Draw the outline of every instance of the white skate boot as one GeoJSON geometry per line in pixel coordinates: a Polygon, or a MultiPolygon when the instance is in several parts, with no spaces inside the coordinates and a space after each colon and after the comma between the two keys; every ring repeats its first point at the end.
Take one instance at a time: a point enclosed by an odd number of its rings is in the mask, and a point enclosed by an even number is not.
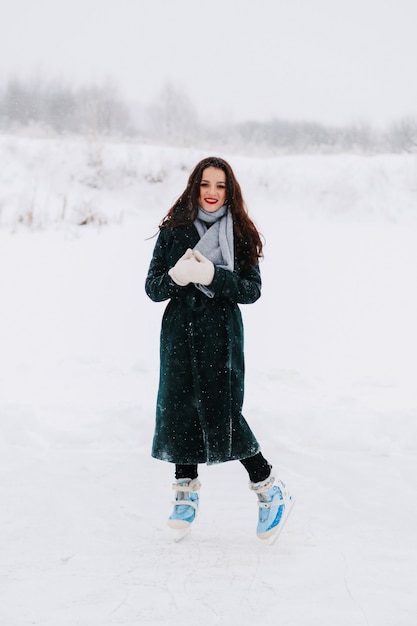
{"type": "Polygon", "coordinates": [[[272,474],[266,480],[258,483],[249,483],[250,489],[254,491],[258,497],[259,517],[257,528],[257,536],[263,540],[268,539],[270,544],[274,543],[278,537],[292,509],[294,502],[285,484],[281,480],[277,480],[272,474]]]}
{"type": "Polygon", "coordinates": [[[168,526],[175,531],[175,540],[179,541],[188,533],[197,515],[199,502],[199,497],[198,492],[201,486],[201,484],[197,478],[192,479],[178,479],[171,487],[177,492],[174,503],[174,508],[172,513],[168,520],[168,526]]]}

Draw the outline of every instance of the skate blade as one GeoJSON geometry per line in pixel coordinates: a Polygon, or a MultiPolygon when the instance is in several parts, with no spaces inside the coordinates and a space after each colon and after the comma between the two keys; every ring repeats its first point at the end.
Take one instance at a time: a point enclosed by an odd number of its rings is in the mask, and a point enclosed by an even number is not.
{"type": "Polygon", "coordinates": [[[293,496],[286,505],[284,511],[284,515],[282,520],[278,526],[277,530],[267,539],[267,545],[270,546],[274,545],[280,535],[293,508],[295,501],[293,496]]]}
{"type": "Polygon", "coordinates": [[[168,525],[173,532],[174,541],[177,543],[183,539],[190,531],[192,524],[187,522],[183,520],[175,519],[168,519],[168,525]]]}
{"type": "Polygon", "coordinates": [[[191,525],[186,526],[188,527],[182,528],[173,529],[173,537],[175,542],[178,543],[184,539],[189,533],[191,529],[191,525]]]}

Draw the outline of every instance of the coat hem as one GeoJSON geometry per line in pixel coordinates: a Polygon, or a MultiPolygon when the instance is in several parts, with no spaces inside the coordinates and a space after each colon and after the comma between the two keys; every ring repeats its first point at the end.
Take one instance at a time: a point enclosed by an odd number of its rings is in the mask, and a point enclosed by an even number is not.
{"type": "Polygon", "coordinates": [[[168,455],[164,454],[162,455],[158,455],[153,452],[151,456],[156,459],[159,460],[174,464],[183,465],[193,465],[197,464],[216,465],[224,463],[231,461],[238,461],[249,458],[256,455],[261,451],[261,447],[257,445],[256,449],[252,450],[248,452],[237,455],[230,456],[219,460],[214,460],[200,457],[198,460],[194,458],[192,459],[174,459],[168,455]]]}

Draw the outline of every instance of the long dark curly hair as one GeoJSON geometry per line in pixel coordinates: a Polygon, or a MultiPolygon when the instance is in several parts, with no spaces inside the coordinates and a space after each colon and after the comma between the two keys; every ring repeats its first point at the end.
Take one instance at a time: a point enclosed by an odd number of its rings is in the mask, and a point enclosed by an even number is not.
{"type": "Polygon", "coordinates": [[[200,194],[200,185],[204,170],[209,167],[220,168],[226,175],[226,202],[232,214],[237,257],[241,266],[256,265],[263,256],[263,245],[260,234],[250,217],[243,199],[241,189],[230,165],[222,158],[210,156],[200,161],[190,175],[185,190],[170,209],[160,224],[160,228],[175,228],[181,226],[189,226],[195,221],[198,211],[198,202],[200,194]]]}

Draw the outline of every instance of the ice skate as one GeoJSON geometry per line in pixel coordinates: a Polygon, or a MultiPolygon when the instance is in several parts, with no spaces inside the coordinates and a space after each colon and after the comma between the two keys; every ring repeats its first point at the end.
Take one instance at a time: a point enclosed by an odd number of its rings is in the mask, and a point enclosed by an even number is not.
{"type": "Polygon", "coordinates": [[[269,545],[274,543],[278,537],[292,509],[294,502],[286,486],[281,480],[277,480],[272,475],[264,481],[257,483],[250,482],[250,489],[254,491],[258,497],[259,515],[257,530],[257,535],[260,540],[268,540],[269,545]]]}
{"type": "Polygon", "coordinates": [[[201,484],[197,478],[193,479],[178,479],[172,486],[176,493],[174,504],[174,508],[172,513],[168,520],[168,526],[174,530],[174,539],[179,542],[189,532],[198,512],[199,498],[198,492],[201,486],[201,484]]]}

